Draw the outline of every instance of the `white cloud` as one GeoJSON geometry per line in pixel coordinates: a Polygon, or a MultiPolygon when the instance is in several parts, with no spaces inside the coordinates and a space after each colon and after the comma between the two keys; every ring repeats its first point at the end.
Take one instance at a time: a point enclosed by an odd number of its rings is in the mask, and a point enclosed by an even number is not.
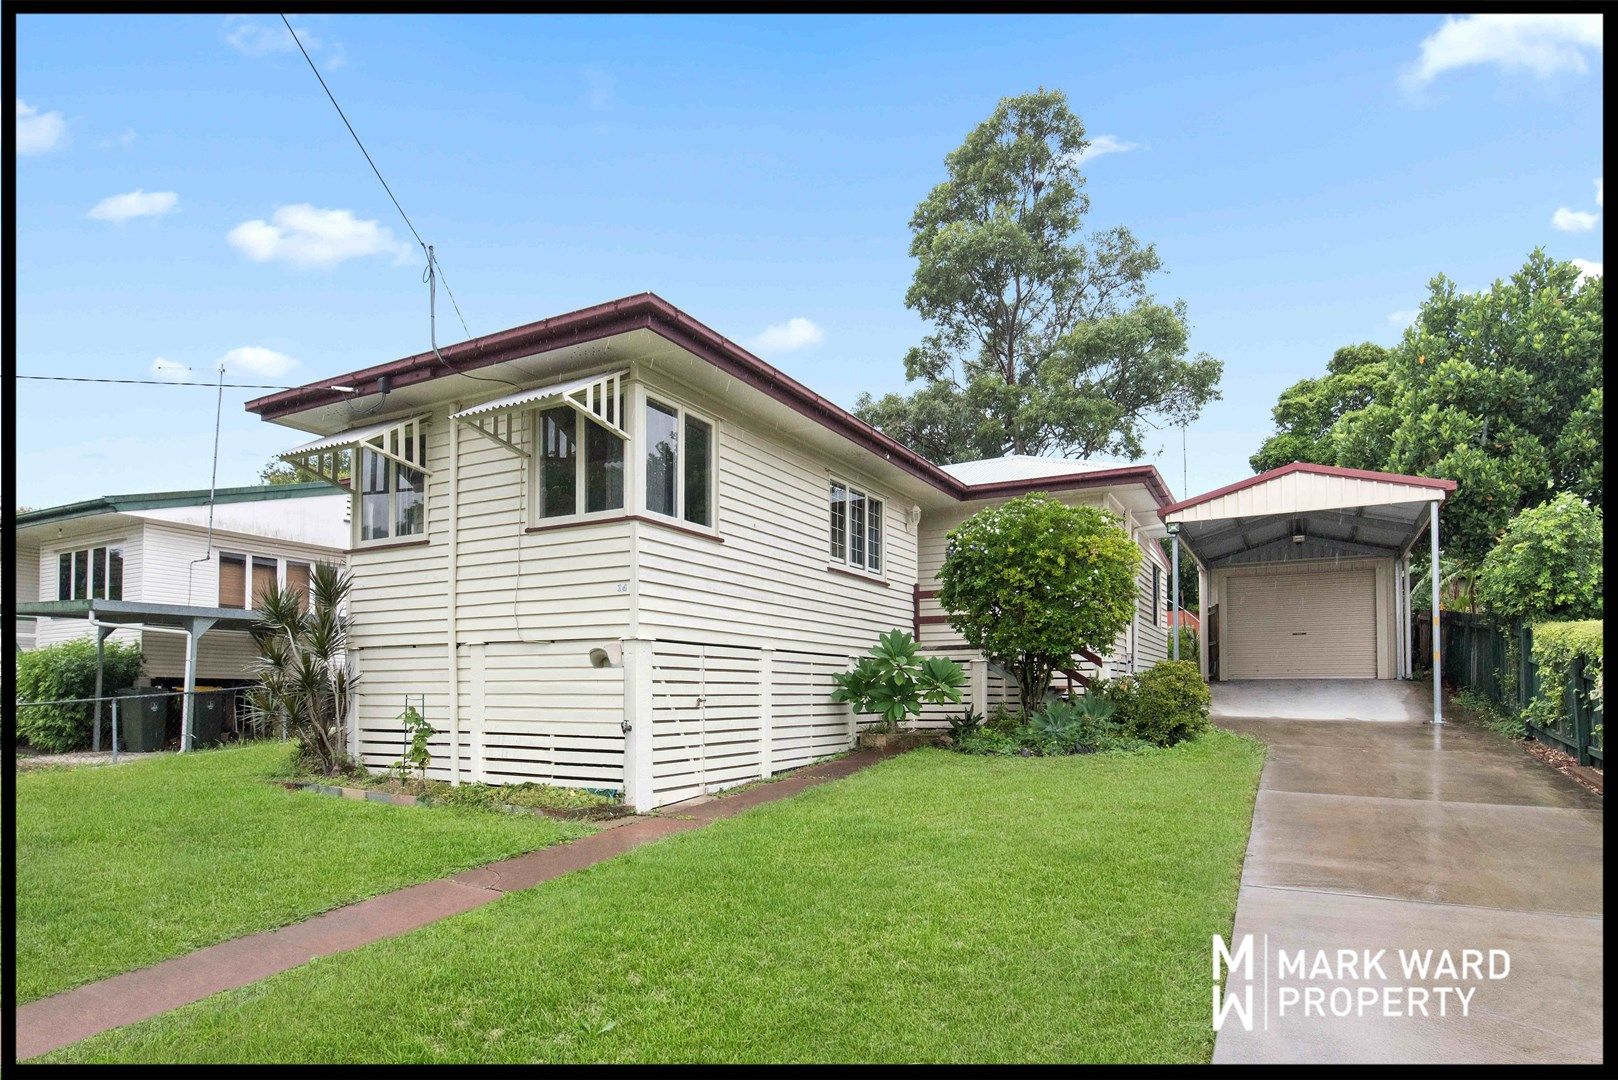
{"type": "Polygon", "coordinates": [[[1578,268],[1582,280],[1603,276],[1603,262],[1575,258],[1570,261],[1578,268]]]}
{"type": "Polygon", "coordinates": [[[601,68],[592,66],[581,69],[586,88],[584,98],[586,106],[592,111],[600,112],[609,110],[613,104],[617,80],[611,73],[601,68]]]}
{"type": "Polygon", "coordinates": [[[770,325],[749,343],[754,350],[762,352],[787,352],[818,344],[823,340],[824,334],[820,327],[806,317],[792,317],[785,322],[770,325]]]}
{"type": "MultiPolygon", "coordinates": [[[[261,20],[252,16],[235,15],[227,17],[227,26],[232,27],[225,37],[226,42],[243,55],[255,57],[298,52],[297,44],[278,18],[261,20]]],[[[346,54],[341,44],[329,41],[313,33],[302,23],[294,22],[294,28],[304,48],[327,70],[342,67],[346,62],[346,54]]]]}
{"type": "Polygon", "coordinates": [[[1390,324],[1400,328],[1408,326],[1414,321],[1419,314],[1419,309],[1408,309],[1389,313],[1387,319],[1390,324]]]}
{"type": "Polygon", "coordinates": [[[126,148],[134,143],[137,138],[137,133],[131,128],[127,128],[118,135],[101,139],[97,145],[101,148],[105,149],[126,148]]]}
{"type": "Polygon", "coordinates": [[[357,219],[350,210],[318,209],[306,203],[283,206],[277,209],[268,221],[257,219],[238,224],[227,236],[229,243],[256,262],[283,261],[298,267],[332,267],[348,259],[391,253],[399,262],[408,257],[412,249],[395,238],[390,230],[374,220],[357,219]]]}
{"type": "Polygon", "coordinates": [[[16,150],[18,154],[28,156],[47,152],[63,144],[67,135],[66,123],[61,113],[56,111],[42,112],[17,97],[16,102],[16,150]]]}
{"type": "Polygon", "coordinates": [[[220,358],[214,369],[223,367],[226,372],[246,374],[263,377],[280,377],[298,366],[300,362],[289,356],[267,348],[250,346],[232,349],[220,358]]]}
{"type": "Polygon", "coordinates": [[[1562,206],[1554,212],[1551,223],[1556,230],[1567,232],[1588,232],[1595,228],[1599,220],[1599,215],[1593,212],[1577,211],[1562,206]]]}
{"type": "Polygon", "coordinates": [[[186,381],[191,373],[188,367],[178,362],[161,357],[157,357],[153,361],[150,368],[151,373],[158,378],[170,381],[186,381]]]}
{"type": "Polygon", "coordinates": [[[1126,141],[1112,134],[1100,134],[1091,139],[1086,147],[1076,155],[1075,162],[1083,163],[1108,154],[1129,152],[1143,147],[1141,143],[1126,141]]]}
{"type": "Polygon", "coordinates": [[[178,200],[177,192],[157,192],[147,193],[137,188],[136,191],[108,197],[97,203],[87,214],[91,219],[120,223],[139,217],[160,217],[175,210],[178,200]]]}
{"type": "Polygon", "coordinates": [[[1603,21],[1602,14],[1516,14],[1490,13],[1447,18],[1441,27],[1421,43],[1421,56],[1405,77],[1411,86],[1424,86],[1446,72],[1478,65],[1494,65],[1505,71],[1526,72],[1542,79],[1561,73],[1583,74],[1589,70],[1588,53],[1602,53],[1603,21]]]}

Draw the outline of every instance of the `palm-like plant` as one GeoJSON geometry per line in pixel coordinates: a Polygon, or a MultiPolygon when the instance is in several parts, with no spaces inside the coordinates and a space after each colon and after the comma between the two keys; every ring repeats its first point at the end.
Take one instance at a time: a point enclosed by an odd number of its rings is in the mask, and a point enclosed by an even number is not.
{"type": "Polygon", "coordinates": [[[957,662],[945,657],[920,658],[916,643],[910,634],[896,629],[879,636],[878,643],[867,656],[859,658],[849,672],[833,674],[839,688],[832,695],[832,701],[850,703],[856,712],[881,716],[874,730],[894,733],[909,714],[920,715],[923,703],[938,704],[959,703],[966,680],[965,672],[957,662]]]}
{"type": "Polygon", "coordinates": [[[253,631],[260,655],[254,670],[260,682],[245,693],[246,706],[256,722],[291,732],[298,742],[304,765],[329,776],[346,765],[346,724],[354,682],[346,668],[348,621],[345,608],[351,580],[338,565],[318,564],[312,569],[308,609],[303,594],[292,589],[269,589],[255,600],[262,618],[253,631]]]}

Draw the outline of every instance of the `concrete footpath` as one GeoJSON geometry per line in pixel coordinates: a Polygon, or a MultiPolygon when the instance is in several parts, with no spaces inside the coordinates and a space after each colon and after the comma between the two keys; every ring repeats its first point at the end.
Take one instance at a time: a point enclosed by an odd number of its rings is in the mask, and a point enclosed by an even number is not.
{"type": "Polygon", "coordinates": [[[1253,991],[1252,1029],[1230,1014],[1216,1037],[1214,1063],[1494,1063],[1601,1062],[1603,1054],[1603,811],[1601,799],[1497,735],[1465,725],[1432,726],[1426,687],[1409,683],[1344,681],[1326,684],[1297,681],[1215,685],[1214,721],[1269,743],[1239,895],[1233,942],[1253,940],[1252,980],[1230,974],[1225,992],[1253,991]],[[1496,956],[1494,971],[1464,968],[1467,949],[1509,955],[1509,972],[1496,956]],[[1426,975],[1406,973],[1400,953],[1430,959],[1426,975]],[[1284,968],[1281,952],[1306,958],[1306,974],[1284,968]],[[1313,989],[1319,1006],[1311,1011],[1303,996],[1313,989]],[[1441,970],[1445,951],[1460,970],[1441,970]],[[1365,961],[1384,949],[1377,966],[1365,961]]]}
{"type": "Polygon", "coordinates": [[[138,1022],[226,990],[242,987],[321,957],[351,950],[378,940],[402,934],[489,903],[510,892],[526,889],[665,837],[695,829],[762,804],[786,798],[812,786],[849,775],[893,755],[884,752],[859,751],[834,761],[804,767],[781,779],[720,797],[708,797],[662,808],[657,815],[628,820],[591,835],[344,906],[293,925],[229,941],[20,1006],[16,1010],[16,1056],[19,1061],[38,1056],[106,1030],[138,1022]]]}

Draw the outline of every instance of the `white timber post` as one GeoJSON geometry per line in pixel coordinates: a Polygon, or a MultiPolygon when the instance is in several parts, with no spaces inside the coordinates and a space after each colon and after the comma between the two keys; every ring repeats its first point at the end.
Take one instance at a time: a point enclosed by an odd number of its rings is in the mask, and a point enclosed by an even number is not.
{"type": "Polygon", "coordinates": [[[1439,562],[1440,543],[1439,530],[1439,502],[1435,500],[1430,503],[1431,596],[1433,721],[1435,725],[1443,725],[1442,710],[1442,688],[1440,608],[1440,585],[1439,562]]]}
{"type": "MultiPolygon", "coordinates": [[[[847,718],[849,749],[857,747],[858,737],[858,719],[854,704],[850,702],[845,704],[847,718]]],[[[857,663],[857,657],[849,656],[844,667],[846,671],[853,671],[857,663]]]]}
{"type": "Polygon", "coordinates": [[[653,760],[653,642],[645,639],[623,639],[621,649],[624,685],[622,729],[624,733],[624,800],[637,812],[647,812],[655,807],[653,760]]]}
{"type": "Polygon", "coordinates": [[[760,649],[759,673],[760,685],[759,737],[760,741],[760,776],[765,779],[773,775],[773,668],[774,650],[770,648],[760,649]]]}
{"type": "Polygon", "coordinates": [[[470,645],[469,696],[469,736],[471,751],[471,773],[478,783],[487,783],[485,755],[485,696],[486,644],[479,642],[470,645]]]}
{"type": "Polygon", "coordinates": [[[988,662],[986,658],[979,657],[969,661],[969,676],[970,708],[980,716],[986,716],[988,709],[988,662]]]}
{"type": "MultiPolygon", "coordinates": [[[[446,584],[447,690],[449,718],[451,785],[458,786],[461,781],[460,739],[458,623],[458,521],[459,421],[447,418],[449,463],[446,500],[447,523],[446,584]]],[[[450,413],[460,411],[460,401],[451,406],[450,413]]]]}
{"type": "Polygon", "coordinates": [[[1172,659],[1180,660],[1181,599],[1180,590],[1180,553],[1179,526],[1175,524],[1169,526],[1171,538],[1172,563],[1173,617],[1171,621],[1172,645],[1172,659]]]}
{"type": "Polygon", "coordinates": [[[1211,609],[1210,596],[1211,578],[1207,570],[1199,562],[1198,567],[1199,595],[1199,629],[1197,634],[1200,669],[1205,681],[1211,681],[1209,642],[1210,627],[1209,614],[1211,609]]]}

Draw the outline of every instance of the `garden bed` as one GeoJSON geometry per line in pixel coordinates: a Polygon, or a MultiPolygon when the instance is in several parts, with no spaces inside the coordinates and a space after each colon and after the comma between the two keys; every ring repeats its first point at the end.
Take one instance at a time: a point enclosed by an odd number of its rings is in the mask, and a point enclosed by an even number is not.
{"type": "Polygon", "coordinates": [[[633,816],[632,808],[618,800],[593,791],[528,784],[508,788],[478,784],[464,784],[457,788],[443,781],[404,783],[392,777],[348,777],[338,784],[324,779],[279,780],[283,787],[352,799],[376,801],[398,806],[435,806],[466,807],[540,816],[556,820],[597,822],[633,816]],[[510,800],[511,795],[528,802],[510,800]]]}

